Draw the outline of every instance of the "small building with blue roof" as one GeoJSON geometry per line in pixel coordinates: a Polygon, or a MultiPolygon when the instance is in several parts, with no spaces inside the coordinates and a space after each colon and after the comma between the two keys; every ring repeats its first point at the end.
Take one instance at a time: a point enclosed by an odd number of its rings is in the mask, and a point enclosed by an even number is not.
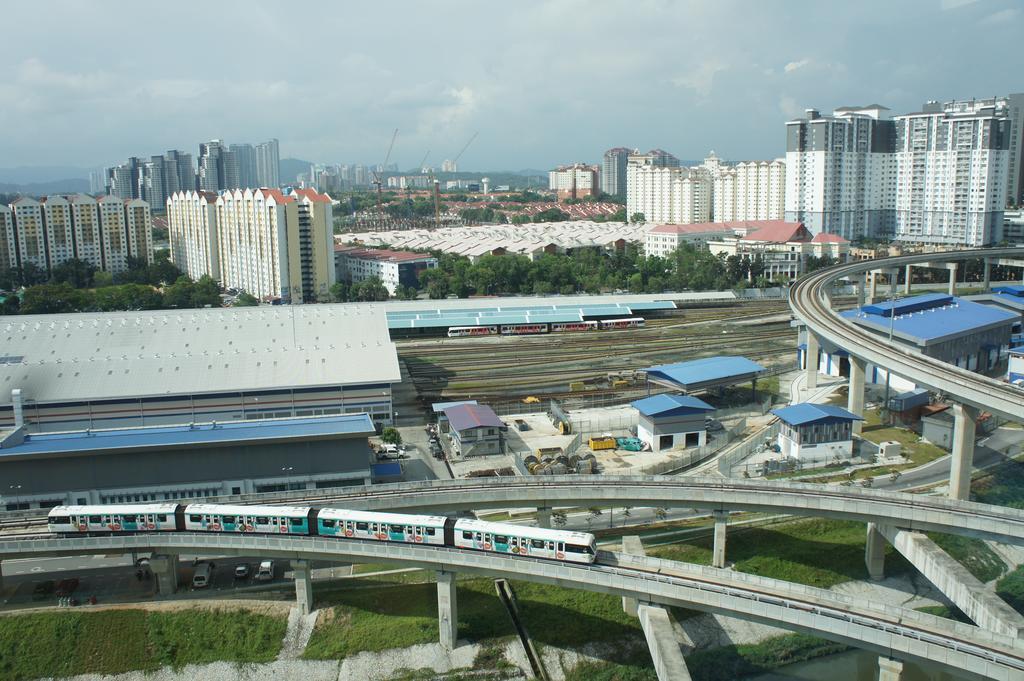
{"type": "Polygon", "coordinates": [[[677,448],[703,447],[707,443],[706,418],[715,411],[714,407],[695,397],[687,395],[660,394],[638,400],[631,403],[639,413],[637,437],[649,445],[652,451],[657,452],[677,448]]]}
{"type": "Polygon", "coordinates": [[[778,418],[781,424],[778,437],[778,443],[781,455],[788,458],[815,460],[836,458],[845,459],[851,458],[853,448],[852,423],[863,419],[841,407],[825,404],[799,403],[771,411],[778,418]]]}
{"type": "Polygon", "coordinates": [[[1010,351],[1009,355],[1007,380],[1012,384],[1016,385],[1024,389],[1024,346],[1010,351]]]}
{"type": "Polygon", "coordinates": [[[688,393],[724,387],[749,380],[755,383],[757,376],[764,372],[764,367],[744,357],[738,356],[716,356],[684,362],[650,367],[645,370],[648,382],[688,393]]]}

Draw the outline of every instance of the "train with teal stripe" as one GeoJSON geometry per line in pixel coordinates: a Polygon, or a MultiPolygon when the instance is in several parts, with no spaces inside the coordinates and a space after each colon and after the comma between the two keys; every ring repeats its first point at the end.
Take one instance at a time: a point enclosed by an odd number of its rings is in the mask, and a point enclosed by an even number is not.
{"type": "Polygon", "coordinates": [[[347,541],[371,541],[440,546],[579,563],[593,563],[596,557],[596,541],[593,534],[481,521],[477,519],[293,506],[150,503],[134,504],[75,506],[55,506],[48,514],[49,532],[65,537],[96,536],[158,532],[184,532],[308,536],[324,537],[347,541]]]}

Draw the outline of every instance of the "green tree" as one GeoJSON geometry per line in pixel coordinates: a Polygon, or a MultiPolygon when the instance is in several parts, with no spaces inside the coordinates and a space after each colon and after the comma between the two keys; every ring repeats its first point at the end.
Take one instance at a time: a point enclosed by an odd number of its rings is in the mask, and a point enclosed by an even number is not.
{"type": "Polygon", "coordinates": [[[633,223],[646,223],[645,215],[640,212],[636,212],[631,216],[629,221],[633,223]]]}
{"type": "Polygon", "coordinates": [[[567,515],[565,511],[561,510],[556,510],[551,512],[551,521],[553,525],[560,528],[564,527],[567,523],[567,515]]]}
{"type": "Polygon", "coordinates": [[[97,269],[95,265],[77,258],[71,258],[59,264],[51,269],[51,283],[67,283],[76,288],[89,288],[93,286],[93,279],[97,269]]]}
{"type": "Polygon", "coordinates": [[[15,315],[19,313],[20,309],[20,298],[14,294],[11,294],[4,296],[2,302],[0,302],[0,315],[15,315]]]}
{"type": "Polygon", "coordinates": [[[331,285],[329,292],[331,302],[339,303],[340,302],[346,302],[349,300],[350,290],[349,284],[345,282],[337,282],[331,285]]]}
{"type": "Polygon", "coordinates": [[[220,288],[218,283],[208,275],[204,275],[195,283],[192,301],[192,307],[200,308],[208,306],[213,307],[221,307],[220,288]]]}
{"type": "Polygon", "coordinates": [[[386,443],[398,445],[402,443],[402,437],[399,431],[394,427],[389,426],[384,428],[381,434],[381,440],[386,443]]]}
{"type": "Polygon", "coordinates": [[[93,280],[93,286],[96,288],[100,288],[114,285],[114,276],[109,272],[101,270],[95,273],[93,280]]]}
{"type": "Polygon", "coordinates": [[[193,307],[192,303],[194,295],[195,284],[188,276],[182,275],[172,284],[166,287],[164,291],[164,302],[166,307],[182,309],[193,307]]]}
{"type": "Polygon", "coordinates": [[[352,285],[350,292],[351,299],[364,302],[383,301],[387,300],[390,296],[388,290],[379,277],[372,277],[352,285]]]}
{"type": "Polygon", "coordinates": [[[246,292],[241,292],[236,298],[233,306],[238,307],[251,307],[259,305],[259,300],[254,296],[246,292]]]}
{"type": "Polygon", "coordinates": [[[89,309],[93,303],[91,295],[86,291],[73,288],[70,284],[66,283],[58,284],[43,284],[27,287],[20,305],[20,313],[25,314],[46,314],[76,312],[89,309]]]}

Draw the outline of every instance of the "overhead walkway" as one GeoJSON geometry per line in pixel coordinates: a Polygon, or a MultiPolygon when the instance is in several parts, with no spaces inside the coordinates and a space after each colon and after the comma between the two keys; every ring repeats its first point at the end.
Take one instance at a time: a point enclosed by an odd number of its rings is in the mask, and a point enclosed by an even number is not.
{"type": "MultiPolygon", "coordinates": [[[[152,551],[162,555],[188,553],[232,555],[262,555],[290,559],[301,568],[310,560],[369,562],[388,561],[440,571],[447,575],[461,572],[523,580],[613,594],[655,603],[699,609],[770,624],[875,651],[886,656],[931,663],[969,679],[1018,680],[1024,676],[1024,647],[1015,639],[968,625],[887,604],[866,601],[827,591],[730,571],[625,554],[600,553],[595,565],[579,565],[447,548],[320,538],[184,533],[85,538],[0,541],[0,554],[6,558],[121,553],[152,551]]],[[[438,584],[445,596],[439,599],[439,622],[451,625],[455,613],[453,579],[438,584]],[[445,610],[444,603],[451,599],[453,608],[445,610]]],[[[308,577],[298,569],[302,583],[303,598],[310,598],[308,577]]]]}

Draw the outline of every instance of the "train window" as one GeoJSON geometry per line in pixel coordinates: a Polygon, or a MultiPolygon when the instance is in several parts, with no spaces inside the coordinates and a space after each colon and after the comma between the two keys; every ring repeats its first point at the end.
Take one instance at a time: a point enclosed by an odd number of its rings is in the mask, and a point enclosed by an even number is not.
{"type": "Polygon", "coordinates": [[[101,517],[97,515],[98,516],[89,516],[89,522],[92,523],[100,523],[101,521],[101,517]]]}
{"type": "Polygon", "coordinates": [[[368,530],[369,523],[365,522],[357,522],[356,525],[356,530],[364,532],[368,530]]]}
{"type": "Polygon", "coordinates": [[[69,517],[51,517],[49,520],[50,523],[55,524],[69,524],[69,517]]]}
{"type": "Polygon", "coordinates": [[[468,540],[472,540],[473,538],[473,533],[470,531],[463,531],[462,536],[463,534],[463,539],[468,540]]]}
{"type": "Polygon", "coordinates": [[[475,539],[476,541],[480,541],[482,540],[482,536],[481,533],[477,532],[475,535],[475,539]]]}
{"type": "Polygon", "coordinates": [[[223,523],[227,523],[234,524],[236,521],[236,517],[232,515],[226,515],[222,516],[222,518],[223,523]]]}
{"type": "Polygon", "coordinates": [[[403,526],[399,525],[391,525],[389,530],[393,533],[403,533],[405,532],[405,528],[403,526]]]}
{"type": "Polygon", "coordinates": [[[591,552],[589,547],[580,545],[566,544],[565,551],[569,553],[575,553],[586,554],[591,552]]]}
{"type": "Polygon", "coordinates": [[[433,528],[426,528],[425,532],[427,536],[434,536],[435,534],[435,529],[433,528]]]}
{"type": "Polygon", "coordinates": [[[300,526],[305,522],[305,518],[290,518],[290,524],[293,526],[300,526]]]}
{"type": "Polygon", "coordinates": [[[194,523],[198,523],[202,522],[202,516],[200,515],[190,515],[189,520],[194,523]]]}
{"type": "Polygon", "coordinates": [[[266,517],[257,517],[256,519],[256,523],[259,524],[264,525],[268,524],[268,518],[266,517]]]}
{"type": "Polygon", "coordinates": [[[110,517],[106,515],[105,515],[103,516],[102,517],[102,522],[105,524],[110,523],[110,517]]]}
{"type": "Polygon", "coordinates": [[[324,527],[331,528],[335,527],[336,521],[332,519],[321,519],[322,524],[324,527]]]}
{"type": "Polygon", "coordinates": [[[133,514],[128,514],[122,516],[123,521],[128,522],[136,522],[137,520],[137,516],[133,514]]]}
{"type": "Polygon", "coordinates": [[[158,514],[156,519],[160,522],[166,522],[167,518],[167,514],[158,514]]]}
{"type": "Polygon", "coordinates": [[[494,542],[502,544],[509,544],[509,536],[496,535],[494,538],[494,542]]]}
{"type": "Polygon", "coordinates": [[[530,540],[530,545],[531,543],[532,548],[539,549],[545,549],[545,542],[542,540],[532,539],[534,540],[530,540]]]}

